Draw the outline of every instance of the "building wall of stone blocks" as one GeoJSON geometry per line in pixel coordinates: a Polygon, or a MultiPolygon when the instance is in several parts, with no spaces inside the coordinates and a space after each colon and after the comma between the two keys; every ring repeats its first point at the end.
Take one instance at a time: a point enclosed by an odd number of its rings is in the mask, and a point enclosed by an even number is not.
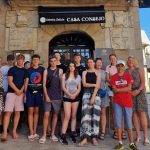
{"type": "MultiPolygon", "coordinates": [[[[141,43],[139,22],[137,1],[135,0],[132,6],[129,7],[125,2],[125,0],[118,0],[113,3],[109,3],[104,0],[98,1],[93,1],[93,4],[98,5],[99,3],[104,4],[106,11],[106,24],[76,24],[54,25],[46,25],[40,26],[38,23],[38,14],[37,7],[39,4],[38,0],[36,4],[33,0],[26,1],[22,1],[14,0],[15,4],[12,1],[11,8],[6,5],[3,0],[0,0],[0,2],[3,7],[4,11],[2,10],[0,22],[0,45],[1,55],[5,55],[13,51],[20,50],[27,51],[32,50],[36,53],[40,54],[43,63],[47,64],[48,59],[49,47],[49,43],[55,36],[67,31],[81,31],[86,33],[92,37],[95,42],[95,49],[111,49],[117,54],[119,58],[126,60],[129,55],[133,55],[136,56],[141,67],[143,65],[141,43]],[[30,2],[30,7],[28,7],[30,2]]],[[[56,2],[52,1],[47,5],[52,6],[59,6],[56,2]]],[[[67,3],[69,7],[73,3],[78,6],[78,0],[67,3]]],[[[86,1],[85,5],[93,5],[88,1],[86,1]]],[[[61,5],[67,5],[65,0],[64,1],[61,5]]],[[[43,1],[43,5],[49,2],[47,1],[43,1]]],[[[84,5],[83,0],[82,0],[81,4],[84,5]]]]}

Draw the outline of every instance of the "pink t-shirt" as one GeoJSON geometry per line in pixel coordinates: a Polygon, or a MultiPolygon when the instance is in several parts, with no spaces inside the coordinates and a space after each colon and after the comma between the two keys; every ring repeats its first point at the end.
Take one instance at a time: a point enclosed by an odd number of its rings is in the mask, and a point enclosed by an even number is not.
{"type": "Polygon", "coordinates": [[[106,73],[110,74],[110,76],[112,76],[116,74],[117,73],[117,69],[116,66],[114,66],[108,65],[106,68],[106,73]]]}

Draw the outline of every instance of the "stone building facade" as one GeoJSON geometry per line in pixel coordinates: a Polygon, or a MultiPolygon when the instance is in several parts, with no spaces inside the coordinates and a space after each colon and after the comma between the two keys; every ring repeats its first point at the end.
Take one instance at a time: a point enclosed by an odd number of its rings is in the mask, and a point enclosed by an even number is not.
{"type": "Polygon", "coordinates": [[[48,61],[48,57],[50,54],[50,43],[55,37],[64,33],[76,32],[80,32],[85,34],[92,38],[94,42],[94,50],[93,52],[95,57],[101,57],[102,52],[104,57],[108,58],[108,54],[112,53],[116,53],[118,57],[125,60],[129,55],[133,55],[137,57],[138,61],[141,66],[143,65],[142,48],[141,44],[140,27],[138,11],[138,0],[133,0],[132,3],[128,3],[127,0],[63,0],[25,0],[0,0],[0,56],[3,56],[4,62],[8,53],[12,53],[16,54],[22,52],[25,54],[31,54],[36,53],[40,54],[42,63],[46,66],[48,61]],[[95,6],[99,6],[104,4],[105,11],[106,23],[98,23],[90,24],[92,23],[80,24],[70,24],[48,25],[39,25],[38,12],[38,6],[55,7],[77,7],[88,6],[86,7],[95,6]]]}

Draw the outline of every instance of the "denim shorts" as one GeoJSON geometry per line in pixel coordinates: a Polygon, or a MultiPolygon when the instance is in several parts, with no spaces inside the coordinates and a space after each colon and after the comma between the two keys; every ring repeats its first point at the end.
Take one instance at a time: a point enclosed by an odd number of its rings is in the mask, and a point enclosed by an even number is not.
{"type": "Polygon", "coordinates": [[[132,108],[122,106],[114,102],[113,106],[114,104],[114,111],[115,125],[116,128],[122,128],[122,119],[124,116],[124,122],[126,130],[127,129],[132,129],[132,108]]]}

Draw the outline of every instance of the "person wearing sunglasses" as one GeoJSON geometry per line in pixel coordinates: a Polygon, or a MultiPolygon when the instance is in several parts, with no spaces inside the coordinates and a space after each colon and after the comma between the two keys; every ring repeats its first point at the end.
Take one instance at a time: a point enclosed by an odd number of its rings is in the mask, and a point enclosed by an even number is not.
{"type": "Polygon", "coordinates": [[[114,147],[115,150],[123,150],[124,148],[122,141],[122,119],[124,116],[124,122],[126,130],[127,128],[130,143],[129,148],[129,150],[137,150],[137,148],[133,141],[134,141],[133,137],[132,124],[132,100],[131,89],[133,82],[132,76],[129,74],[125,72],[125,62],[122,60],[118,60],[117,63],[117,68],[118,72],[114,75],[112,77],[110,83],[112,87],[114,94],[113,104],[114,108],[115,128],[116,126],[118,136],[118,140],[119,144],[114,147]]]}

